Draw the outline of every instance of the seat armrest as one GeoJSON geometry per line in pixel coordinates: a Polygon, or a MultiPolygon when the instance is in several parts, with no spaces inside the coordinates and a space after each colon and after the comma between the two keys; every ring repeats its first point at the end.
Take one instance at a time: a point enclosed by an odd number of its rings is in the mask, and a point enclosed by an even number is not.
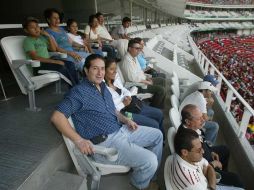
{"type": "Polygon", "coordinates": [[[147,79],[151,79],[152,77],[152,75],[150,74],[146,74],[145,72],[145,75],[147,79]]]}
{"type": "Polygon", "coordinates": [[[17,60],[13,60],[12,63],[12,68],[15,69],[16,69],[22,66],[23,65],[27,64],[31,64],[32,67],[39,67],[40,65],[40,61],[34,60],[30,60],[21,59],[17,60]]]}
{"type": "Polygon", "coordinates": [[[143,83],[131,82],[125,82],[125,87],[128,88],[132,87],[133,86],[137,86],[142,88],[143,89],[147,89],[147,85],[143,83]]]}
{"type": "Polygon", "coordinates": [[[140,93],[136,95],[138,99],[139,98],[141,100],[152,98],[153,94],[149,93],[140,93]]]}
{"type": "Polygon", "coordinates": [[[49,52],[50,57],[54,57],[55,55],[55,57],[64,58],[62,59],[67,58],[67,54],[66,53],[56,52],[49,52]]]}
{"type": "Polygon", "coordinates": [[[114,148],[107,148],[103,146],[93,145],[94,152],[97,154],[100,154],[104,156],[110,161],[116,161],[118,157],[118,151],[114,148]]]}

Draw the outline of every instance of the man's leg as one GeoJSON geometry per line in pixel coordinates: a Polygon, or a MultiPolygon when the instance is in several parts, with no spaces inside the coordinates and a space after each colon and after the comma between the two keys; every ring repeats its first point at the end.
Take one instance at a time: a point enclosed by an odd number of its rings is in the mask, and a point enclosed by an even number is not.
{"type": "Polygon", "coordinates": [[[207,140],[213,143],[214,144],[216,140],[219,128],[219,126],[217,122],[211,121],[206,121],[204,126],[205,130],[205,136],[206,140],[207,140]]]}
{"type": "MultiPolygon", "coordinates": [[[[140,114],[144,115],[157,121],[159,125],[159,128],[163,134],[164,137],[165,135],[164,129],[163,127],[163,123],[164,117],[162,111],[160,109],[143,104],[143,106],[141,110],[140,114]]],[[[146,126],[148,125],[143,125],[146,126]]]]}
{"type": "Polygon", "coordinates": [[[126,126],[123,126],[118,132],[113,134],[109,135],[108,139],[102,143],[98,144],[103,146],[116,148],[118,152],[118,158],[116,162],[112,162],[108,161],[102,156],[96,154],[94,157],[98,162],[125,165],[130,167],[133,169],[133,173],[131,175],[131,183],[136,187],[140,189],[146,188],[149,184],[151,179],[153,178],[156,171],[161,160],[162,150],[162,143],[163,141],[162,134],[159,130],[150,127],[138,126],[138,129],[134,131],[130,131],[126,126]],[[146,149],[142,147],[148,148],[146,149]]]}

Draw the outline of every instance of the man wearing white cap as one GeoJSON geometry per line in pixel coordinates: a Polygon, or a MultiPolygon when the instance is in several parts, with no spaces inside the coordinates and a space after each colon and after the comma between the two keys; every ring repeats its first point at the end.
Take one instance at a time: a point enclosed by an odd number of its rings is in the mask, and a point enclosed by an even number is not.
{"type": "Polygon", "coordinates": [[[207,110],[207,99],[210,99],[212,95],[212,92],[216,92],[217,90],[212,84],[212,83],[205,81],[202,82],[200,82],[198,86],[198,90],[192,93],[185,98],[182,102],[179,108],[179,110],[180,114],[183,108],[183,107],[189,104],[193,104],[197,106],[201,111],[203,113],[203,117],[205,121],[206,121],[204,126],[205,132],[205,136],[207,140],[214,144],[215,143],[219,127],[218,123],[213,121],[208,121],[207,110]]]}
{"type": "MultiPolygon", "coordinates": [[[[198,90],[199,86],[199,85],[202,81],[197,81],[199,82],[196,82],[191,85],[181,94],[180,101],[182,102],[185,98],[186,97],[192,93],[198,90]]],[[[206,98],[207,102],[207,114],[209,118],[209,120],[212,120],[213,118],[214,112],[212,108],[214,101],[213,97],[211,96],[210,98],[206,98]]],[[[219,82],[214,75],[208,74],[204,76],[203,81],[207,81],[208,82],[212,83],[212,84],[215,88],[219,82]]]]}

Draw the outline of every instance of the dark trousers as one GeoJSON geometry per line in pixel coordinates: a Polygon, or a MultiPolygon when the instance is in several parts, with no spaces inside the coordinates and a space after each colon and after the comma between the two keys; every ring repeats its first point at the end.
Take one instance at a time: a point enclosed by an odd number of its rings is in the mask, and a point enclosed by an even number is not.
{"type": "Polygon", "coordinates": [[[41,63],[40,67],[36,68],[34,68],[34,71],[35,75],[38,75],[38,70],[48,70],[57,71],[64,75],[66,77],[72,82],[73,86],[79,83],[77,72],[75,68],[75,66],[73,62],[68,61],[64,61],[62,60],[64,63],[64,65],[55,64],[49,63],[41,63]]]}
{"type": "Polygon", "coordinates": [[[221,174],[221,179],[219,183],[224,185],[233,186],[237,187],[244,188],[244,186],[238,175],[232,172],[225,171],[217,169],[215,169],[217,172],[221,174]]]}
{"type": "Polygon", "coordinates": [[[116,52],[113,46],[105,44],[103,44],[102,49],[102,51],[107,52],[107,57],[109,57],[113,59],[116,59],[116,52]]]}
{"type": "Polygon", "coordinates": [[[164,138],[165,136],[165,134],[163,126],[163,121],[164,117],[162,111],[159,109],[143,104],[143,106],[139,114],[133,113],[133,119],[137,124],[141,125],[155,128],[160,129],[163,134],[164,138]]]}
{"type": "Polygon", "coordinates": [[[221,178],[222,176],[220,183],[224,185],[226,185],[238,187],[243,187],[243,184],[240,179],[238,175],[232,172],[228,172],[227,170],[229,159],[230,154],[229,150],[226,146],[222,145],[209,147],[206,143],[205,145],[203,145],[204,150],[204,154],[203,157],[209,162],[213,161],[212,157],[211,156],[211,152],[214,152],[218,154],[219,156],[220,161],[222,164],[223,168],[222,169],[224,170],[221,170],[217,168],[215,168],[216,171],[221,174],[221,178]]]}
{"type": "Polygon", "coordinates": [[[209,147],[205,142],[203,145],[204,153],[203,157],[209,162],[212,162],[213,160],[212,155],[211,157],[211,152],[214,152],[218,154],[219,156],[220,162],[222,163],[223,169],[223,170],[227,170],[228,163],[230,154],[229,150],[226,146],[222,145],[215,146],[209,147]]]}
{"type": "Polygon", "coordinates": [[[153,94],[152,101],[150,105],[151,106],[156,107],[160,109],[163,109],[164,107],[164,101],[166,96],[166,92],[165,88],[166,82],[164,78],[156,77],[154,78],[152,78],[153,84],[154,85],[148,85],[146,89],[139,88],[139,93],[149,93],[153,94]]]}

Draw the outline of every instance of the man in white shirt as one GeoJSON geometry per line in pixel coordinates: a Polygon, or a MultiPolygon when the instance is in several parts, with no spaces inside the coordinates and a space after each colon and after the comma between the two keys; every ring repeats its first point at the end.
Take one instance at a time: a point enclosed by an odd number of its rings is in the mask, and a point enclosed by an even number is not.
{"type": "Polygon", "coordinates": [[[200,142],[199,136],[194,130],[190,129],[185,129],[175,135],[174,144],[175,150],[176,152],[170,161],[170,183],[173,189],[184,190],[205,190],[210,189],[215,190],[216,186],[216,179],[214,170],[203,157],[204,149],[203,151],[201,140],[200,142]]]}
{"type": "Polygon", "coordinates": [[[128,17],[124,17],[122,20],[122,24],[121,26],[114,29],[112,33],[113,38],[116,39],[128,39],[129,41],[130,37],[128,36],[127,27],[128,29],[131,24],[131,19],[128,17]]]}
{"type": "Polygon", "coordinates": [[[96,15],[99,24],[97,28],[97,31],[99,35],[102,40],[110,41],[114,40],[113,39],[109,33],[104,23],[104,17],[102,13],[101,12],[97,12],[96,15]]]}
{"type": "Polygon", "coordinates": [[[207,100],[205,99],[209,99],[211,96],[213,91],[214,92],[217,90],[210,82],[204,81],[200,83],[199,82],[198,90],[187,96],[182,102],[179,108],[179,112],[181,112],[184,106],[188,105],[189,104],[193,104],[197,106],[201,111],[203,113],[203,117],[206,122],[204,127],[205,129],[205,136],[207,140],[214,144],[216,140],[219,128],[219,126],[217,122],[211,121],[208,120],[207,111],[207,100]]]}
{"type": "Polygon", "coordinates": [[[166,83],[164,78],[157,77],[153,78],[147,78],[140,66],[140,65],[137,59],[137,55],[138,55],[141,49],[139,42],[134,39],[130,39],[128,45],[128,51],[125,55],[122,62],[120,65],[121,70],[125,79],[125,81],[132,82],[142,83],[148,86],[147,87],[146,89],[139,88],[139,92],[142,93],[152,93],[153,95],[151,106],[156,107],[162,109],[164,108],[164,102],[166,93],[165,89],[165,85],[166,83]]]}
{"type": "MultiPolygon", "coordinates": [[[[199,85],[201,82],[202,81],[197,81],[199,82],[196,82],[191,85],[182,93],[180,98],[182,102],[188,95],[189,95],[194,92],[198,90],[199,85]]],[[[212,120],[213,118],[214,112],[212,108],[214,101],[213,97],[211,95],[211,97],[206,99],[207,101],[207,114],[209,118],[209,120],[212,120]]],[[[219,82],[214,75],[209,74],[204,76],[203,81],[206,81],[212,83],[212,84],[215,88],[219,83],[219,82]]]]}
{"type": "Polygon", "coordinates": [[[241,188],[230,186],[224,186],[216,185],[216,175],[215,171],[212,166],[208,164],[207,160],[202,157],[204,152],[198,133],[191,129],[185,128],[179,132],[177,132],[174,139],[174,145],[176,154],[170,157],[169,164],[170,168],[169,170],[170,184],[172,187],[172,189],[185,190],[216,190],[214,189],[220,190],[224,189],[231,190],[239,190],[243,188],[241,188]]]}

